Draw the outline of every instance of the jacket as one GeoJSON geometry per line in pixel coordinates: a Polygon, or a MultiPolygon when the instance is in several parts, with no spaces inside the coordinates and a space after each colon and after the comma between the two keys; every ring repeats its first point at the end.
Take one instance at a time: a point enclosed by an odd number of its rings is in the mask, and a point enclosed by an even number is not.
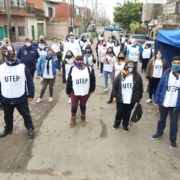
{"type": "MultiPolygon", "coordinates": [[[[2,103],[3,104],[12,104],[10,105],[20,104],[26,102],[28,98],[33,98],[34,96],[34,94],[35,90],[34,85],[31,74],[30,73],[29,69],[25,66],[25,70],[26,82],[26,87],[24,95],[18,98],[6,98],[2,96],[1,91],[1,81],[0,84],[0,100],[2,103]]],[[[13,66],[17,66],[21,63],[20,62],[18,59],[15,64],[9,66],[12,66],[13,69],[13,66]]],[[[5,61],[4,63],[6,63],[5,61]]]]}
{"type": "Polygon", "coordinates": [[[38,49],[34,49],[36,48],[32,46],[27,48],[25,45],[21,48],[20,49],[17,55],[17,56],[20,60],[20,62],[25,64],[29,69],[30,71],[34,71],[36,68],[36,64],[39,57],[39,54],[37,50],[38,49]]]}
{"type": "MultiPolygon", "coordinates": [[[[89,93],[95,92],[94,91],[96,87],[96,80],[94,72],[94,69],[91,67],[87,65],[86,67],[88,68],[90,80],[90,84],[89,93]]],[[[66,93],[69,94],[74,93],[73,89],[72,78],[71,73],[73,68],[75,68],[75,66],[73,66],[70,70],[69,75],[67,81],[66,89],[66,93]]]]}
{"type": "MultiPolygon", "coordinates": [[[[131,101],[131,103],[135,103],[140,101],[142,99],[143,95],[143,84],[141,76],[138,73],[137,75],[133,75],[133,91],[131,101]]],[[[113,86],[113,92],[112,90],[113,96],[114,97],[116,97],[117,101],[117,102],[121,102],[121,103],[123,102],[122,95],[122,83],[123,75],[120,73],[115,79],[113,86]]]]}
{"type": "MultiPolygon", "coordinates": [[[[151,79],[153,74],[154,65],[155,61],[154,57],[153,59],[150,60],[147,66],[146,73],[146,77],[147,79],[151,79]]],[[[166,61],[164,59],[162,60],[163,68],[163,72],[168,68],[167,65],[166,61]]]]}
{"type": "MultiPolygon", "coordinates": [[[[156,91],[155,98],[154,100],[156,104],[163,105],[166,92],[167,86],[168,86],[169,76],[171,71],[166,71],[168,72],[165,72],[160,81],[158,85],[158,87],[156,91]]],[[[180,90],[179,88],[178,97],[176,108],[178,110],[180,110],[180,90]]]]}
{"type": "MultiPolygon", "coordinates": [[[[42,77],[43,75],[46,62],[46,57],[44,56],[40,58],[37,66],[37,75],[42,77]]],[[[53,60],[51,61],[52,65],[52,68],[53,76],[57,75],[56,74],[56,69],[60,69],[60,66],[58,60],[53,60]]]]}

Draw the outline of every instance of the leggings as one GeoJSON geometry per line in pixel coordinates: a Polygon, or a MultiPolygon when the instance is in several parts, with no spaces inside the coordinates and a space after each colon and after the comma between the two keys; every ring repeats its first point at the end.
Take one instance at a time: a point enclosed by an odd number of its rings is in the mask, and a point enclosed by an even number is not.
{"type": "Polygon", "coordinates": [[[78,104],[80,101],[80,105],[81,115],[85,116],[86,110],[86,104],[88,99],[90,95],[91,94],[88,94],[84,96],[77,96],[72,93],[71,96],[71,110],[72,116],[76,116],[76,113],[78,108],[78,104]]]}

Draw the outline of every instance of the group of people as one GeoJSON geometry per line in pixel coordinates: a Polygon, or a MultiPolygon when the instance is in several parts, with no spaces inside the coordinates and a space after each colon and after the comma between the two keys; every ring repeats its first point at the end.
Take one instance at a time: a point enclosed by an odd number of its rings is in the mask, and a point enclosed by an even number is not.
{"type": "Polygon", "coordinates": [[[163,135],[163,132],[166,125],[166,119],[169,111],[170,115],[170,145],[172,149],[176,147],[178,119],[180,108],[180,57],[174,57],[171,68],[168,69],[166,61],[163,58],[162,52],[158,49],[153,55],[151,47],[148,43],[144,49],[136,41],[131,44],[127,43],[123,35],[120,42],[113,36],[109,36],[107,43],[102,35],[100,36],[96,47],[97,58],[96,59],[92,49],[90,40],[83,36],[78,40],[71,32],[66,38],[65,42],[61,43],[55,38],[50,48],[43,36],[39,39],[39,43],[35,46],[30,39],[25,39],[25,44],[16,55],[15,50],[8,40],[3,46],[7,46],[1,51],[5,62],[0,67],[0,96],[4,111],[5,128],[0,137],[4,137],[11,133],[13,129],[13,112],[15,107],[22,116],[30,138],[34,138],[34,128],[31,117],[28,104],[34,97],[35,90],[33,80],[35,73],[41,80],[42,87],[38,98],[35,102],[39,103],[43,100],[43,96],[48,85],[49,87],[49,102],[53,102],[53,88],[56,77],[56,73],[62,71],[62,80],[66,85],[66,92],[69,98],[67,103],[71,103],[71,114],[70,127],[73,128],[76,126],[76,115],[79,104],[81,112],[81,122],[82,126],[86,126],[86,104],[91,94],[95,91],[96,85],[96,79],[94,71],[94,66],[97,62],[97,67],[100,68],[100,76],[104,76],[104,88],[105,94],[109,89],[108,81],[110,77],[112,85],[111,95],[107,103],[116,102],[116,112],[114,120],[113,128],[116,129],[122,124],[123,128],[126,132],[129,130],[129,122],[132,110],[136,103],[140,103],[142,99],[144,90],[142,78],[138,70],[138,64],[141,58],[142,68],[142,73],[146,72],[146,77],[148,80],[148,85],[149,99],[145,102],[149,103],[153,102],[159,106],[160,116],[156,132],[151,138],[156,139],[163,135]]]}

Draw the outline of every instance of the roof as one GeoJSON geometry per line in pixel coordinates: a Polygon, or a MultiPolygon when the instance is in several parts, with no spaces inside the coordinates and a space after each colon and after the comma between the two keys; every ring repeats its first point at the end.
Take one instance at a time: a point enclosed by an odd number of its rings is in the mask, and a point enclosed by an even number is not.
{"type": "Polygon", "coordinates": [[[178,30],[159,30],[158,33],[157,40],[166,44],[167,44],[178,47],[180,48],[180,29],[176,29],[178,30]]]}

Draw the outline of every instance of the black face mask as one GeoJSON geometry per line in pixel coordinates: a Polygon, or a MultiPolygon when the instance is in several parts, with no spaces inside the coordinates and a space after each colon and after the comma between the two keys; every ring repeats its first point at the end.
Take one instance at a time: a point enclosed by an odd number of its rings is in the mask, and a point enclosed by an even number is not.
{"type": "Polygon", "coordinates": [[[66,57],[67,59],[71,59],[72,57],[72,55],[67,55],[66,57]]]}
{"type": "Polygon", "coordinates": [[[118,57],[119,60],[124,60],[126,58],[124,57],[118,57]]]}

